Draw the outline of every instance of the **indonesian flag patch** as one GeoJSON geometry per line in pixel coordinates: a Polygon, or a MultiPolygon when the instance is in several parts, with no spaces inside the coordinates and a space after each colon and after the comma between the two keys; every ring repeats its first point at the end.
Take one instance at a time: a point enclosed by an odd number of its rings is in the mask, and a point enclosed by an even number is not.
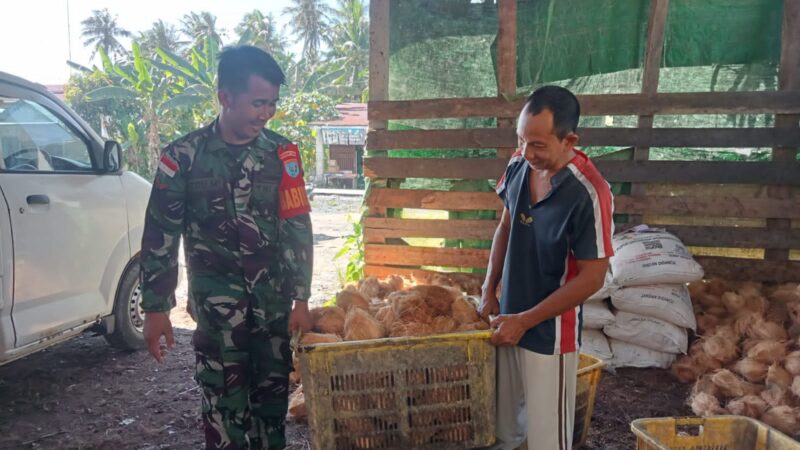
{"type": "Polygon", "coordinates": [[[177,172],[178,168],[178,163],[170,156],[165,152],[160,159],[159,170],[170,178],[174,176],[177,172]]]}
{"type": "Polygon", "coordinates": [[[286,144],[278,147],[278,153],[282,166],[282,172],[281,181],[279,187],[279,198],[280,202],[279,213],[279,218],[286,219],[310,212],[311,208],[305,188],[305,184],[302,175],[302,170],[299,150],[296,144],[286,144]]]}

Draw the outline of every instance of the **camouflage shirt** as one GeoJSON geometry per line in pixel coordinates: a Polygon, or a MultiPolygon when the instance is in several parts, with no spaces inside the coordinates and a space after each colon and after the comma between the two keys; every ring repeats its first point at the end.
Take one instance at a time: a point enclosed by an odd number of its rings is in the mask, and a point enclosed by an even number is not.
{"type": "MultiPolygon", "coordinates": [[[[163,150],[147,210],[141,253],[142,307],[146,312],[167,311],[176,304],[174,294],[178,277],[178,242],[183,235],[191,294],[193,279],[202,278],[216,282],[241,285],[260,302],[290,304],[292,300],[306,301],[310,294],[313,254],[313,242],[310,218],[308,212],[286,219],[279,217],[279,189],[284,169],[278,154],[279,148],[290,143],[286,138],[266,129],[250,144],[238,146],[226,144],[217,132],[217,121],[173,142],[163,150]]],[[[303,195],[300,201],[308,203],[303,195]]]]}

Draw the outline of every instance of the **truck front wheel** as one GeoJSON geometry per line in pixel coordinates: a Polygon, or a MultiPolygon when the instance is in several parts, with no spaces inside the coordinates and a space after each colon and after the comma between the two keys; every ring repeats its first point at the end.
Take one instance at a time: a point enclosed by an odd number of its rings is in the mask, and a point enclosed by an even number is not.
{"type": "Polygon", "coordinates": [[[141,307],[140,267],[137,259],[133,260],[126,269],[116,295],[114,309],[114,332],[104,335],[109,344],[116,348],[127,350],[138,350],[146,348],[143,333],[144,314],[141,307]]]}

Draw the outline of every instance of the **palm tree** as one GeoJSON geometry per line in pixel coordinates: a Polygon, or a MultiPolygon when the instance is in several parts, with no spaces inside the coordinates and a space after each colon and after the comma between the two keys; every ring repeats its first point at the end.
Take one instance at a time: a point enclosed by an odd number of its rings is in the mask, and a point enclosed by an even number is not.
{"type": "Polygon", "coordinates": [[[192,39],[194,47],[199,47],[204,40],[209,39],[213,39],[220,43],[222,42],[221,35],[224,34],[224,30],[217,30],[216,25],[217,17],[210,12],[204,11],[199,13],[191,12],[185,15],[181,21],[182,25],[181,31],[192,39]]]}
{"type": "Polygon", "coordinates": [[[332,12],[331,8],[324,4],[322,0],[292,0],[293,5],[285,8],[283,14],[289,16],[290,20],[289,25],[297,37],[295,42],[303,42],[303,52],[302,57],[313,64],[319,60],[319,52],[322,41],[327,31],[329,16],[332,12]]]}
{"type": "Polygon", "coordinates": [[[112,16],[108,9],[105,8],[101,10],[94,10],[91,16],[81,22],[82,28],[81,36],[85,38],[83,45],[87,47],[93,47],[93,51],[90,58],[91,60],[96,54],[101,47],[107,54],[119,56],[127,54],[125,50],[117,38],[124,37],[132,37],[130,32],[118,26],[116,14],[112,16]]]}
{"type": "Polygon", "coordinates": [[[325,90],[334,95],[341,96],[349,100],[359,101],[366,92],[368,76],[369,44],[369,26],[366,9],[363,0],[339,0],[338,7],[333,13],[334,20],[328,38],[331,49],[327,55],[327,62],[319,69],[326,72],[337,74],[325,90]]]}
{"type": "Polygon", "coordinates": [[[260,48],[274,55],[285,54],[286,39],[277,31],[274,17],[271,12],[266,16],[258,9],[246,14],[235,30],[239,37],[239,44],[249,44],[260,48]]]}
{"type": "Polygon", "coordinates": [[[181,41],[179,34],[175,27],[160,19],[153,23],[152,27],[148,30],[140,33],[139,42],[142,50],[147,56],[152,56],[157,48],[161,48],[163,50],[167,50],[173,53],[178,53],[185,42],[181,41]]]}

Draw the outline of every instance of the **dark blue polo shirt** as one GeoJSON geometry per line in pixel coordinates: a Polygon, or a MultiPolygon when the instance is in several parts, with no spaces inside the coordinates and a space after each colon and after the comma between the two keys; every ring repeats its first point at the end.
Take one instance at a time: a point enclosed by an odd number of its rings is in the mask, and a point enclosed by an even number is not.
{"type": "MultiPolygon", "coordinates": [[[[551,191],[538,203],[532,205],[529,186],[530,167],[519,150],[513,155],[496,189],[511,217],[510,235],[503,269],[500,305],[501,314],[521,313],[537,305],[578,273],[576,261],[612,257],[611,237],[613,233],[613,201],[609,186],[586,155],[578,150],[569,164],[551,178],[551,191]]],[[[519,342],[520,347],[542,354],[562,354],[579,350],[583,308],[579,306],[559,316],[545,321],[527,331],[519,342]]]]}

